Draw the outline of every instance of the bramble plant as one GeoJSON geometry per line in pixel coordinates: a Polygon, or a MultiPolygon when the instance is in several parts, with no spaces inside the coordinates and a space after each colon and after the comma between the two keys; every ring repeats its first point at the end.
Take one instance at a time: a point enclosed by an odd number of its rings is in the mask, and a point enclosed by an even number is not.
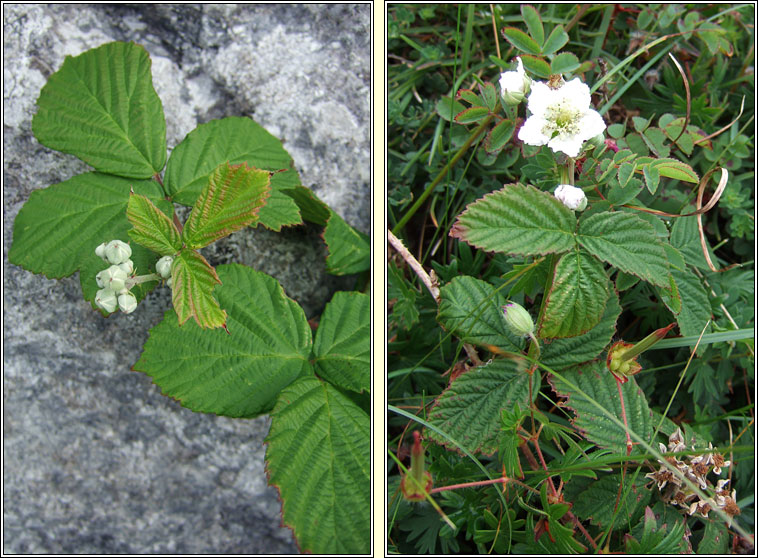
{"type": "Polygon", "coordinates": [[[278,488],[282,500],[284,524],[292,528],[301,550],[320,553],[367,553],[370,542],[369,428],[370,354],[369,295],[363,292],[338,292],[326,306],[314,335],[299,304],[287,297],[277,279],[239,264],[211,266],[198,250],[235,231],[259,224],[274,231],[308,220],[324,227],[323,237],[328,247],[327,270],[334,274],[357,274],[365,286],[370,264],[368,237],[350,226],[300,182],[292,160],[279,141],[248,117],[230,117],[201,124],[173,149],[167,161],[166,130],[162,104],[153,87],[150,58],[144,48],[133,43],[112,42],[67,59],[42,89],[32,126],[35,137],[47,147],[75,155],[95,170],[33,192],[16,217],[9,261],[35,273],[58,279],[79,271],[83,296],[104,315],[117,311],[133,313],[147,293],[162,284],[170,289],[173,307],[154,328],[134,369],[149,374],[164,393],[194,411],[249,418],[270,412],[272,419],[267,441],[266,468],[270,483],[278,488]],[[193,208],[183,225],[173,209],[176,203],[193,208]]]}
{"type": "Polygon", "coordinates": [[[722,223],[739,208],[752,211],[753,167],[746,154],[733,161],[732,155],[754,140],[742,134],[752,122],[751,100],[753,12],[745,6],[623,5],[552,5],[395,6],[389,10],[389,242],[392,248],[388,271],[389,549],[399,553],[563,554],[592,552],[665,553],[720,553],[752,545],[753,467],[753,262],[744,240],[753,243],[753,221],[728,235],[722,223]],[[402,461],[410,453],[410,470],[402,461]]]}

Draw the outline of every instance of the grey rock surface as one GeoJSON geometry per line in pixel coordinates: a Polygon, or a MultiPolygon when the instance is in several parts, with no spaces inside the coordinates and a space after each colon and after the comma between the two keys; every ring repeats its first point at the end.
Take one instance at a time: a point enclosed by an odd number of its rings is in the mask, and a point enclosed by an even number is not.
{"type": "MultiPolygon", "coordinates": [[[[113,40],[136,41],[151,54],[154,84],[164,106],[170,149],[200,123],[227,116],[249,115],[284,142],[303,181],[357,229],[370,231],[370,5],[3,5],[4,46],[4,188],[3,192],[4,444],[4,553],[220,553],[297,553],[291,530],[281,527],[279,494],[266,484],[263,441],[268,430],[268,418],[241,420],[194,413],[165,397],[146,375],[131,371],[152,326],[157,324],[171,304],[164,291],[155,290],[131,316],[117,313],[104,320],[82,297],[77,275],[58,281],[35,275],[7,262],[14,218],[31,192],[90,169],[74,157],[49,150],[35,140],[30,129],[36,99],[48,76],[61,66],[63,58],[113,40]]],[[[318,315],[336,290],[352,287],[352,280],[325,275],[325,251],[317,228],[297,227],[278,233],[258,229],[238,232],[203,252],[213,265],[237,261],[275,276],[310,317],[318,315]]]]}

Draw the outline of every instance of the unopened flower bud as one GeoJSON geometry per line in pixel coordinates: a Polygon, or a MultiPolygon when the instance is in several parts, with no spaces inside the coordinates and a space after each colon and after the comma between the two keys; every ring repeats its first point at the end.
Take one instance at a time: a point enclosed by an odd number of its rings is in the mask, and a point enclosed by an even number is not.
{"type": "Polygon", "coordinates": [[[115,265],[123,263],[131,257],[132,252],[129,245],[119,240],[110,241],[105,248],[104,252],[108,262],[115,265]]]}
{"type": "Polygon", "coordinates": [[[509,105],[518,105],[523,101],[530,90],[532,80],[525,74],[523,64],[519,56],[517,59],[517,70],[504,72],[500,75],[499,83],[502,97],[505,103],[509,105]]]}
{"type": "Polygon", "coordinates": [[[583,211],[587,205],[587,199],[582,189],[566,184],[561,184],[556,189],[554,193],[555,197],[563,203],[568,208],[575,211],[583,211]]]}
{"type": "Polygon", "coordinates": [[[125,288],[125,283],[127,279],[127,273],[117,265],[113,265],[97,274],[96,279],[98,286],[112,291],[117,292],[125,288]]]}
{"type": "Polygon", "coordinates": [[[162,278],[167,279],[171,276],[171,268],[174,257],[170,256],[164,256],[158,260],[156,264],[156,271],[162,278]]]}
{"type": "Polygon", "coordinates": [[[519,336],[529,336],[533,334],[535,328],[533,320],[527,310],[517,303],[511,302],[502,307],[503,308],[506,324],[513,333],[519,336]]]}
{"type": "Polygon", "coordinates": [[[120,264],[117,266],[127,274],[127,276],[131,276],[134,272],[134,265],[132,260],[130,259],[129,259],[124,262],[120,264]]]}
{"type": "Polygon", "coordinates": [[[95,301],[96,305],[104,310],[109,313],[115,311],[118,305],[116,294],[112,291],[108,289],[100,289],[96,294],[95,301]]]}
{"type": "Polygon", "coordinates": [[[135,296],[129,292],[118,296],[118,305],[122,312],[128,314],[132,312],[136,309],[137,305],[137,301],[135,296]]]}
{"type": "Polygon", "coordinates": [[[433,480],[431,475],[425,468],[424,450],[421,444],[419,431],[414,431],[414,443],[411,452],[411,467],[408,475],[402,477],[400,486],[403,496],[410,501],[423,501],[433,486],[433,480]]]}
{"type": "Polygon", "coordinates": [[[170,288],[172,288],[172,279],[173,278],[169,277],[166,282],[166,285],[170,288]]]}
{"type": "Polygon", "coordinates": [[[95,250],[95,254],[102,259],[107,262],[107,260],[105,256],[105,250],[108,243],[104,242],[99,245],[95,250]]]}

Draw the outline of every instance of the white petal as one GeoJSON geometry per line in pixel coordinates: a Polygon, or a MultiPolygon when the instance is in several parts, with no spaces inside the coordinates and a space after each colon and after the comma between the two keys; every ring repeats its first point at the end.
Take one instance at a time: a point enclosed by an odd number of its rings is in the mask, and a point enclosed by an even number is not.
{"type": "Polygon", "coordinates": [[[589,87],[578,78],[575,78],[565,84],[558,90],[563,98],[569,100],[578,109],[584,111],[590,106],[591,100],[589,87]]]}
{"type": "Polygon", "coordinates": [[[552,150],[557,152],[559,151],[564,153],[570,157],[577,157],[584,141],[577,136],[570,136],[563,138],[559,135],[549,141],[548,145],[552,150]]]}
{"type": "Polygon", "coordinates": [[[530,112],[534,115],[543,115],[547,109],[555,100],[554,92],[543,82],[533,82],[528,100],[527,106],[530,112]]]}
{"type": "Polygon", "coordinates": [[[551,139],[542,132],[543,129],[547,123],[541,116],[535,115],[531,115],[526,121],[519,130],[518,137],[520,140],[530,145],[540,146],[545,144],[551,139]]]}
{"type": "Polygon", "coordinates": [[[515,71],[506,71],[501,74],[499,81],[501,92],[506,91],[523,91],[523,75],[515,71]]]}
{"type": "Polygon", "coordinates": [[[601,133],[606,129],[606,125],[601,116],[597,111],[591,109],[587,109],[580,119],[579,126],[581,131],[580,135],[586,140],[594,137],[601,133]]]}

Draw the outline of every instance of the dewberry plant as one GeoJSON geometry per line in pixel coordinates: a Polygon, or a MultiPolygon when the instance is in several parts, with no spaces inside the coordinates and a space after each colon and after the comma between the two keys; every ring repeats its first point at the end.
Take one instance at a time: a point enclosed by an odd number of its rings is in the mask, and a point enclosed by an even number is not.
{"type": "Polygon", "coordinates": [[[79,272],[83,296],[103,315],[137,312],[144,297],[156,287],[172,299],[173,307],[151,331],[135,370],[148,374],[165,394],[194,411],[249,418],[270,412],[272,419],[267,441],[266,466],[269,482],[278,488],[282,500],[284,524],[292,528],[301,550],[320,553],[368,553],[370,543],[369,428],[370,352],[369,295],[363,291],[337,292],[327,305],[313,333],[299,304],[287,296],[275,278],[240,264],[211,266],[199,250],[235,231],[259,225],[275,231],[307,220],[324,227],[323,236],[328,248],[327,270],[335,274],[362,274],[364,286],[370,263],[368,237],[357,231],[301,184],[292,160],[279,141],[250,118],[232,117],[201,124],[173,149],[168,159],[163,106],[153,87],[150,58],[142,46],[115,41],[66,59],[41,90],[32,124],[34,135],[42,145],[77,156],[95,170],[33,192],[16,217],[9,261],[33,272],[57,279],[79,272]],[[183,224],[175,211],[175,203],[192,208],[183,224]]]}
{"type": "Polygon", "coordinates": [[[727,226],[737,206],[752,213],[753,163],[729,155],[754,142],[752,105],[753,13],[749,6],[620,5],[481,5],[457,6],[395,6],[389,9],[388,192],[389,225],[388,310],[388,548],[399,553],[565,554],[595,552],[648,553],[721,553],[752,546],[754,344],[752,222],[727,226]]]}

